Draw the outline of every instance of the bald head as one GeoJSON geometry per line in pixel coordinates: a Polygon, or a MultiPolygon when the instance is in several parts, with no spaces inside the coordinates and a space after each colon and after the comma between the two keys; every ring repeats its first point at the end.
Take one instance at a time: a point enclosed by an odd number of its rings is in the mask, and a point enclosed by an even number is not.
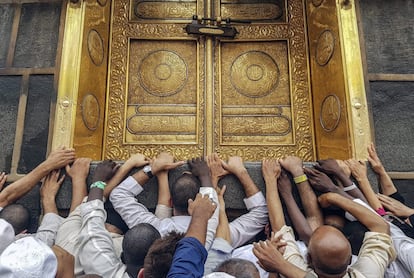
{"type": "Polygon", "coordinates": [[[350,244],[343,234],[338,229],[331,226],[324,225],[315,230],[310,239],[308,249],[310,263],[312,267],[319,276],[320,277],[342,277],[346,270],[350,262],[351,254],[351,248],[350,244]]]}

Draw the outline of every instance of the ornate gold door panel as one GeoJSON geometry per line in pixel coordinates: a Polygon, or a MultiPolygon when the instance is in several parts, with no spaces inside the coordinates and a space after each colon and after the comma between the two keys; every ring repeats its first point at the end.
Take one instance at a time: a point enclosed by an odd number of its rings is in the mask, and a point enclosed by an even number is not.
{"type": "Polygon", "coordinates": [[[78,156],[90,157],[96,160],[102,159],[102,149],[104,129],[104,119],[106,92],[106,82],[108,58],[110,17],[111,1],[107,0],[89,0],[76,3],[68,1],[60,75],[53,144],[52,149],[61,146],[72,146],[76,149],[78,156]]]}
{"type": "Polygon", "coordinates": [[[289,1],[264,1],[260,5],[256,2],[235,4],[231,1],[220,2],[220,13],[223,18],[229,17],[233,20],[249,20],[251,24],[235,25],[239,33],[234,40],[221,40],[217,43],[215,60],[216,72],[214,115],[215,122],[214,150],[226,156],[237,154],[249,160],[260,160],[264,157],[282,157],[288,155],[297,155],[306,160],[314,160],[312,107],[308,76],[308,57],[303,2],[299,0],[289,1]]]}
{"type": "Polygon", "coordinates": [[[317,153],[318,160],[333,157],[340,159],[347,159],[351,157],[366,159],[366,148],[370,140],[370,129],[367,109],[360,51],[354,1],[316,0],[307,0],[307,20],[311,69],[311,77],[314,113],[317,153]]]}
{"type": "Polygon", "coordinates": [[[300,0],[286,1],[246,1],[236,5],[234,1],[184,1],[123,1],[113,1],[111,55],[109,70],[109,86],[105,136],[104,141],[104,158],[124,159],[134,152],[140,152],[152,156],[163,150],[168,150],[180,159],[198,156],[215,151],[224,157],[237,154],[248,160],[259,160],[265,157],[274,157],[289,154],[296,154],[307,160],[314,159],[311,100],[309,86],[304,11],[304,3],[300,0]],[[239,34],[233,40],[222,40],[218,37],[188,35],[183,29],[196,13],[208,17],[222,17],[237,21],[248,20],[251,24],[235,24],[239,34]]]}

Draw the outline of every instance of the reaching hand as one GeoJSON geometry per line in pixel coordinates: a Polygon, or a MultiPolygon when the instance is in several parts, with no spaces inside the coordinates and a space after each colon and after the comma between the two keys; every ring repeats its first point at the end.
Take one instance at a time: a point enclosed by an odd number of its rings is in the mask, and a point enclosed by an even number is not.
{"type": "Polygon", "coordinates": [[[173,169],[184,164],[186,162],[182,161],[174,162],[174,157],[170,154],[165,152],[161,152],[155,159],[150,162],[151,166],[153,175],[155,175],[160,171],[173,169]]]}
{"type": "Polygon", "coordinates": [[[368,160],[370,163],[372,168],[376,173],[380,173],[384,171],[385,171],[381,161],[380,160],[377,154],[375,147],[373,143],[372,143],[367,147],[368,151],[369,157],[368,155],[368,160]]]}
{"type": "Polygon", "coordinates": [[[189,199],[188,202],[188,212],[191,216],[195,218],[210,219],[210,218],[213,214],[217,206],[217,204],[216,203],[211,201],[208,195],[206,195],[202,196],[199,192],[196,196],[195,200],[189,199]]]}
{"type": "Polygon", "coordinates": [[[351,172],[354,178],[358,180],[365,179],[367,178],[367,167],[364,161],[358,161],[354,159],[348,159],[350,160],[346,160],[345,162],[351,170],[351,172]]]}
{"type": "Polygon", "coordinates": [[[275,181],[276,182],[279,177],[281,173],[281,167],[278,161],[273,159],[271,160],[264,159],[262,162],[262,173],[263,177],[265,180],[270,179],[274,179],[275,181]]]}
{"type": "Polygon", "coordinates": [[[138,167],[136,168],[149,164],[150,162],[150,160],[142,154],[138,153],[130,156],[130,158],[125,162],[133,166],[131,167],[138,167]]]}
{"type": "Polygon", "coordinates": [[[243,161],[241,157],[237,156],[233,156],[229,158],[227,163],[225,162],[222,163],[223,168],[233,174],[237,176],[243,173],[246,169],[243,163],[243,161]]]}
{"type": "Polygon", "coordinates": [[[73,180],[78,180],[85,181],[89,173],[91,159],[89,158],[77,158],[71,166],[68,163],[65,168],[67,175],[73,180]]]}
{"type": "Polygon", "coordinates": [[[61,170],[55,170],[51,172],[44,178],[44,180],[40,189],[40,195],[43,200],[46,196],[54,200],[65,178],[65,175],[62,175],[59,179],[60,171],[61,170]]]}
{"type": "Polygon", "coordinates": [[[316,168],[318,170],[327,174],[333,175],[337,175],[342,172],[341,168],[340,167],[335,159],[327,159],[325,160],[319,160],[318,163],[313,167],[316,168]]]}
{"type": "Polygon", "coordinates": [[[285,171],[282,171],[282,172],[278,180],[278,189],[282,197],[288,195],[292,195],[292,185],[290,180],[289,177],[285,171]]]}
{"type": "Polygon", "coordinates": [[[50,170],[59,169],[71,163],[75,160],[75,150],[73,149],[66,149],[65,147],[61,147],[51,152],[45,162],[44,162],[50,170]]]}
{"type": "Polygon", "coordinates": [[[334,193],[327,193],[320,195],[318,198],[319,205],[323,208],[329,208],[327,207],[331,206],[330,197],[331,199],[332,194],[336,194],[334,193]]]}
{"type": "Polygon", "coordinates": [[[389,211],[395,215],[399,217],[403,217],[406,218],[414,214],[414,209],[408,207],[402,203],[395,199],[388,196],[381,194],[377,194],[378,198],[383,206],[389,211]]]}
{"type": "Polygon", "coordinates": [[[338,165],[347,178],[350,178],[351,174],[351,170],[345,162],[346,161],[341,160],[337,160],[335,161],[339,164],[338,165]]]}
{"type": "Polygon", "coordinates": [[[261,241],[257,243],[254,243],[253,251],[254,255],[258,258],[259,262],[258,262],[260,266],[264,269],[269,272],[279,272],[281,263],[285,260],[282,255],[278,249],[283,243],[279,240],[277,243],[276,241],[272,243],[269,239],[265,241],[261,241]]]}
{"type": "Polygon", "coordinates": [[[317,190],[321,192],[331,192],[337,190],[336,186],[330,178],[324,173],[316,169],[308,168],[304,168],[305,173],[307,176],[312,187],[317,190]]]}
{"type": "Polygon", "coordinates": [[[6,182],[7,178],[7,174],[6,176],[5,172],[1,172],[3,173],[0,173],[0,191],[1,191],[3,187],[6,182]]]}
{"type": "Polygon", "coordinates": [[[97,181],[101,181],[105,182],[112,178],[113,175],[115,174],[119,167],[114,161],[110,160],[106,160],[98,164],[93,174],[92,181],[92,183],[97,181]]]}
{"type": "Polygon", "coordinates": [[[188,160],[188,162],[191,168],[191,171],[193,175],[199,177],[206,176],[210,176],[210,170],[207,163],[203,158],[204,157],[200,157],[198,158],[194,158],[190,160],[188,160]]]}
{"type": "Polygon", "coordinates": [[[218,180],[224,176],[230,174],[228,173],[230,172],[223,168],[223,163],[222,161],[217,154],[218,153],[214,153],[207,156],[207,163],[210,170],[211,176],[214,182],[213,183],[213,184],[218,182],[218,180]]]}
{"type": "Polygon", "coordinates": [[[279,162],[284,169],[288,171],[295,177],[302,175],[304,173],[303,169],[303,165],[302,161],[299,157],[293,156],[289,156],[283,159],[279,159],[279,162]]]}

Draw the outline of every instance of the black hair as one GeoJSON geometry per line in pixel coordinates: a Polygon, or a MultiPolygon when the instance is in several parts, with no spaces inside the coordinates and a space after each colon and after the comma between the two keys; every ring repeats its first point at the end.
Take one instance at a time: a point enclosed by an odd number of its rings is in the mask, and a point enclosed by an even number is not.
{"type": "Polygon", "coordinates": [[[135,226],[126,232],[123,239],[122,246],[123,253],[122,254],[122,259],[124,263],[127,267],[127,273],[133,277],[137,277],[138,270],[143,266],[145,257],[153,242],[161,237],[160,232],[151,225],[147,223],[140,223],[135,226]]]}
{"type": "Polygon", "coordinates": [[[174,209],[183,214],[188,214],[188,199],[193,199],[194,200],[200,188],[200,183],[198,179],[193,175],[188,173],[184,173],[179,177],[174,182],[171,187],[171,196],[174,208],[174,209]]]}
{"type": "Polygon", "coordinates": [[[24,206],[20,204],[11,204],[7,206],[3,208],[3,209],[0,213],[0,218],[4,219],[5,220],[12,225],[16,235],[22,232],[28,228],[30,224],[30,211],[24,206]]]}

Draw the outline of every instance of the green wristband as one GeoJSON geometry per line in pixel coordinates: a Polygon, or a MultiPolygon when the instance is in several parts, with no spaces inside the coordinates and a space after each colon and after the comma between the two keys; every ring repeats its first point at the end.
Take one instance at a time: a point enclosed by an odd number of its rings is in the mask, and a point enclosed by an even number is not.
{"type": "Polygon", "coordinates": [[[99,188],[103,190],[105,189],[106,185],[106,183],[102,181],[97,181],[93,183],[93,185],[92,183],[90,187],[91,189],[94,188],[99,188]]]}

